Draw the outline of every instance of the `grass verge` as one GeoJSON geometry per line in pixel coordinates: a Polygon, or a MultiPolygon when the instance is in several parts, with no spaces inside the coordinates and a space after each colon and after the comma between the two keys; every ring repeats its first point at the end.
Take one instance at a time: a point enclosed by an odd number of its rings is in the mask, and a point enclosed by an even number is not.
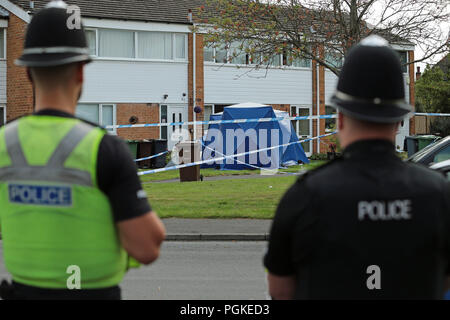
{"type": "Polygon", "coordinates": [[[161,218],[238,218],[271,219],[278,203],[285,191],[293,184],[297,177],[289,175],[270,178],[254,179],[243,179],[179,183],[147,184],[143,187],[148,192],[151,205],[161,218]]]}
{"type": "MultiPolygon", "coordinates": [[[[260,174],[260,170],[226,170],[206,169],[202,169],[201,174],[205,177],[225,176],[252,175],[256,175],[260,174]]],[[[141,181],[144,182],[161,181],[167,180],[180,179],[179,170],[174,170],[170,171],[163,172],[141,176],[141,181]]],[[[284,172],[294,173],[302,170],[310,170],[322,165],[327,161],[311,161],[311,164],[291,166],[286,169],[282,169],[279,171],[284,172]]]]}

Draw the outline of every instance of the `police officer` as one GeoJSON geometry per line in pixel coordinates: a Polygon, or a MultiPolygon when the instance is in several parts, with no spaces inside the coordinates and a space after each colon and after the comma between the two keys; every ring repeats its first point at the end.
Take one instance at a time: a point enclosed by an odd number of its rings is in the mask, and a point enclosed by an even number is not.
{"type": "Polygon", "coordinates": [[[400,122],[413,110],[405,101],[403,75],[398,57],[382,37],[370,36],[350,50],[340,75],[337,90],[329,103],[338,110],[339,139],[344,151],[342,157],[304,175],[289,189],[280,202],[272,225],[269,246],[263,262],[268,270],[269,293],[275,299],[443,299],[446,279],[450,274],[449,262],[450,212],[450,188],[445,179],[439,174],[415,164],[404,162],[397,156],[394,144],[400,122]]]}
{"type": "Polygon", "coordinates": [[[36,96],[35,113],[10,123],[0,130],[0,223],[3,239],[4,262],[14,281],[10,284],[3,280],[0,295],[5,299],[121,299],[119,284],[129,266],[129,256],[146,265],[157,259],[165,232],[163,224],[151,209],[136,172],[136,167],[126,144],[116,137],[107,134],[105,130],[73,117],[82,90],[84,65],[91,61],[83,28],[69,28],[67,21],[73,14],[62,1],[53,1],[35,15],[28,27],[23,55],[15,63],[27,68],[36,96]]]}

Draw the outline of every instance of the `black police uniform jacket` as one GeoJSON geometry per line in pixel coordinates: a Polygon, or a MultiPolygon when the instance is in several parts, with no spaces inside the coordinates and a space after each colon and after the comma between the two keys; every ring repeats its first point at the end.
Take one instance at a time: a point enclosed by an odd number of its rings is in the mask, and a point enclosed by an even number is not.
{"type": "Polygon", "coordinates": [[[450,185],[442,175],[427,168],[402,161],[395,153],[394,145],[386,140],[357,141],[348,147],[340,158],[299,178],[284,196],[279,205],[272,227],[268,251],[263,261],[269,272],[281,276],[296,276],[297,285],[295,299],[443,299],[445,279],[449,274],[450,242],[450,185]]]}

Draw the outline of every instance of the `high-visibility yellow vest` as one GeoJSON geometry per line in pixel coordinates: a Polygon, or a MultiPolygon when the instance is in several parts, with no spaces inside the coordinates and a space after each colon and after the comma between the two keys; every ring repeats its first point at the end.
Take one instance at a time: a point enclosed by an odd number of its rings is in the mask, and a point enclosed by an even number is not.
{"type": "Polygon", "coordinates": [[[106,132],[76,119],[47,116],[27,116],[0,129],[0,223],[3,240],[4,259],[7,270],[11,273],[14,281],[27,285],[45,288],[67,288],[67,279],[72,275],[67,273],[70,266],[79,266],[82,289],[111,287],[120,283],[127,269],[127,255],[120,243],[108,199],[97,186],[97,158],[100,143],[106,132]]]}

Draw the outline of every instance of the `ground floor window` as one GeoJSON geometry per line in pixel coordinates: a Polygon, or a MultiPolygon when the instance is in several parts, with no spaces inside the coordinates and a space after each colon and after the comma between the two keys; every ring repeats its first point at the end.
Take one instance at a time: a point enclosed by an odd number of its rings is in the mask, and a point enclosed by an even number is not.
{"type": "MultiPolygon", "coordinates": [[[[297,134],[300,140],[304,140],[309,139],[313,136],[311,135],[312,127],[312,119],[306,120],[292,120],[293,127],[297,134]]],[[[290,113],[290,117],[296,117],[311,116],[311,108],[306,106],[291,106],[290,113]]],[[[311,154],[311,141],[302,143],[302,146],[306,154],[311,154]]]]}
{"type": "MultiPolygon", "coordinates": [[[[211,115],[215,113],[215,106],[213,105],[205,105],[204,108],[204,121],[210,121],[210,119],[211,115]]],[[[208,131],[209,124],[204,124],[203,127],[203,129],[206,135],[207,129],[208,131]]]]}
{"type": "Polygon", "coordinates": [[[6,124],[6,106],[4,105],[0,105],[0,127],[6,124]]]}
{"type": "MultiPolygon", "coordinates": [[[[103,127],[114,125],[116,125],[116,105],[112,104],[78,104],[76,112],[76,116],[87,121],[97,124],[103,127]]],[[[115,129],[106,129],[111,133],[115,134],[117,130],[115,129]]]]}
{"type": "MultiPolygon", "coordinates": [[[[337,129],[337,119],[333,118],[334,119],[326,119],[325,122],[325,132],[327,133],[331,133],[336,131],[337,129]]],[[[336,115],[336,109],[332,107],[327,106],[326,105],[325,110],[326,115],[336,115]]]]}
{"type": "MultiPolygon", "coordinates": [[[[168,121],[168,110],[167,105],[161,105],[160,108],[160,123],[167,123],[168,121]]],[[[160,138],[166,140],[168,139],[168,127],[166,126],[161,126],[160,129],[160,138]]]]}

